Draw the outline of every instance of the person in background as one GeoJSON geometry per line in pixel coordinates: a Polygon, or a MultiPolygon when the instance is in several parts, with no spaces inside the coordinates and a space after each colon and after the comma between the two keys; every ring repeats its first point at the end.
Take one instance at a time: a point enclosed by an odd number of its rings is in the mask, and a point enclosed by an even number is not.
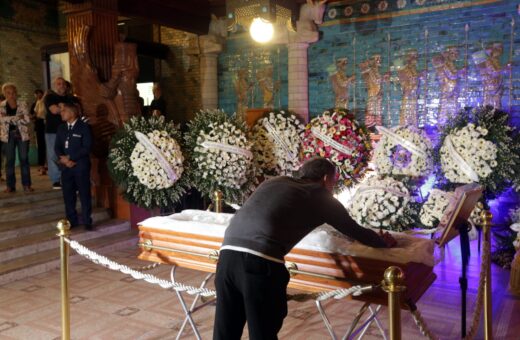
{"type": "Polygon", "coordinates": [[[22,181],[23,188],[25,192],[32,192],[29,161],[28,160],[29,145],[30,137],[28,125],[31,120],[26,103],[17,99],[17,89],[15,85],[11,83],[5,83],[2,87],[2,92],[6,99],[0,103],[0,139],[6,146],[6,188],[3,192],[12,193],[16,191],[15,163],[16,157],[17,150],[20,164],[22,181]]]}
{"type": "Polygon", "coordinates": [[[47,171],[46,162],[46,156],[45,133],[45,113],[46,115],[45,106],[43,100],[43,91],[39,89],[34,91],[35,101],[32,105],[30,112],[34,121],[34,129],[36,134],[36,138],[38,151],[38,163],[39,167],[38,171],[40,175],[46,175],[47,171]]]}
{"type": "MultiPolygon", "coordinates": [[[[5,155],[4,153],[4,149],[3,142],[2,143],[0,139],[0,182],[4,182],[5,180],[2,176],[2,159],[3,159],[5,155]]],[[[4,101],[5,100],[5,96],[4,95],[0,93],[0,102],[4,101]]]]}
{"type": "Polygon", "coordinates": [[[57,77],[54,82],[54,91],[50,91],[44,98],[44,102],[46,111],[45,126],[45,136],[48,170],[48,174],[52,183],[53,189],[61,189],[60,178],[60,170],[58,166],[58,159],[55,153],[54,148],[58,128],[62,123],[61,114],[61,108],[60,104],[79,104],[79,100],[71,94],[67,93],[68,89],[67,82],[63,77],[57,77]]]}
{"type": "Polygon", "coordinates": [[[300,169],[298,178],[286,177],[277,177],[264,181],[253,193],[233,217],[225,233],[216,270],[215,285],[218,297],[217,301],[213,340],[240,340],[246,320],[250,339],[276,339],[287,312],[286,288],[289,281],[289,274],[284,264],[284,256],[303,238],[315,228],[326,223],[346,235],[372,247],[383,248],[395,245],[395,240],[387,233],[381,238],[376,232],[358,225],[339,201],[334,198],[332,192],[337,180],[337,167],[325,158],[316,157],[306,161],[300,169]]]}
{"type": "Polygon", "coordinates": [[[151,103],[149,108],[149,112],[151,116],[155,116],[156,117],[162,115],[166,115],[166,103],[163,96],[162,95],[162,90],[159,84],[155,83],[152,90],[153,92],[154,98],[151,103]]]}
{"type": "Polygon", "coordinates": [[[92,135],[90,127],[87,123],[79,119],[80,110],[79,105],[71,103],[63,103],[60,110],[61,116],[65,124],[60,125],[57,130],[56,138],[54,148],[56,154],[61,168],[61,182],[66,212],[66,216],[73,228],[79,225],[78,215],[76,209],[77,193],[79,193],[81,205],[82,221],[87,230],[92,230],[92,221],[91,214],[92,210],[91,201],[90,174],[91,163],[90,162],[90,154],[92,143],[92,135]]]}

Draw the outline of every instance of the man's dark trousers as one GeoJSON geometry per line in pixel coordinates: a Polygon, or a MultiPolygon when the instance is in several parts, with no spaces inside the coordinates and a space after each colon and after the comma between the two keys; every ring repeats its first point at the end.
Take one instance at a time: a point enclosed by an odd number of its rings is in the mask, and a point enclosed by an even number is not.
{"type": "Polygon", "coordinates": [[[72,226],[75,226],[79,224],[76,210],[77,192],[79,193],[81,208],[82,222],[87,226],[91,226],[92,222],[91,215],[92,211],[90,179],[90,167],[80,166],[71,168],[63,168],[61,174],[61,181],[67,219],[68,219],[72,226]]]}
{"type": "Polygon", "coordinates": [[[286,290],[289,279],[289,273],[283,264],[274,262],[252,254],[224,249],[220,254],[215,281],[217,293],[217,304],[213,340],[240,340],[246,320],[248,324],[249,336],[250,340],[272,340],[277,339],[277,334],[280,329],[287,314],[287,305],[286,290]]]}

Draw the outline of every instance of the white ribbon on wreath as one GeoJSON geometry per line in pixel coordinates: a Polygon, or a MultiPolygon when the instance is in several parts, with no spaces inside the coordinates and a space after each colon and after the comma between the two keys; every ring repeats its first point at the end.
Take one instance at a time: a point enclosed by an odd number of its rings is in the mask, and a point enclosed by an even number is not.
{"type": "Polygon", "coordinates": [[[267,119],[264,119],[262,123],[265,128],[270,135],[275,139],[276,143],[282,147],[291,160],[295,160],[296,156],[291,150],[289,146],[283,138],[281,138],[274,127],[270,123],[267,119]]]}
{"type": "Polygon", "coordinates": [[[330,137],[323,133],[318,129],[318,128],[314,127],[311,130],[312,134],[326,144],[340,152],[348,155],[352,153],[352,149],[349,148],[334,140],[330,137]]]}
{"type": "Polygon", "coordinates": [[[456,150],[451,139],[450,135],[447,135],[445,139],[445,143],[448,151],[449,156],[455,161],[457,162],[464,173],[474,182],[478,182],[479,180],[478,174],[471,167],[456,150]]]}
{"type": "Polygon", "coordinates": [[[397,190],[392,188],[380,186],[372,186],[368,187],[362,187],[357,190],[355,195],[354,196],[355,198],[358,194],[365,193],[376,191],[382,191],[394,194],[396,196],[405,198],[410,196],[408,193],[397,190]]]}
{"type": "Polygon", "coordinates": [[[238,147],[223,143],[207,141],[205,141],[200,145],[203,147],[207,149],[215,149],[221,151],[237,154],[244,156],[249,159],[253,158],[252,152],[246,149],[238,147]]]}
{"type": "Polygon", "coordinates": [[[146,135],[138,131],[133,131],[137,139],[145,148],[148,151],[153,155],[167,175],[171,183],[174,183],[178,178],[178,177],[171,165],[168,162],[162,151],[155,146],[148,138],[146,135]]]}
{"type": "Polygon", "coordinates": [[[377,130],[387,137],[392,140],[396,143],[402,146],[412,153],[416,155],[427,159],[428,155],[416,145],[408,140],[400,136],[389,129],[382,126],[376,126],[377,130]]]}

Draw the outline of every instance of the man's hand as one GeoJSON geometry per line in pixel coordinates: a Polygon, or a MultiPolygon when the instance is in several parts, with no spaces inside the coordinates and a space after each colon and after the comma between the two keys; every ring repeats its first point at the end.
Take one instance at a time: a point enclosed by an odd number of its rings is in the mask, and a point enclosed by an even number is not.
{"type": "Polygon", "coordinates": [[[384,232],[386,233],[380,233],[380,235],[387,246],[387,248],[392,248],[396,246],[397,245],[397,241],[395,239],[389,232],[384,232]]]}
{"type": "Polygon", "coordinates": [[[67,168],[74,168],[72,167],[76,166],[76,162],[69,160],[68,161],[65,165],[67,168]]]}
{"type": "Polygon", "coordinates": [[[65,166],[67,165],[67,164],[70,160],[68,156],[64,155],[63,155],[59,157],[59,163],[65,166]]]}

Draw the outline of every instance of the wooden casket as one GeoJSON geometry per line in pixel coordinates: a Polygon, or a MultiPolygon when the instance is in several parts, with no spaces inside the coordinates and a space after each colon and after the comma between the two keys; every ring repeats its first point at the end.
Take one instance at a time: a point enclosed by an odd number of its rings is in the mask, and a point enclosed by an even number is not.
{"type": "MultiPolygon", "coordinates": [[[[404,271],[406,289],[403,300],[403,308],[407,308],[404,302],[409,299],[416,303],[436,278],[433,269],[435,262],[435,242],[447,242],[456,235],[455,226],[468,218],[481,193],[480,186],[468,185],[459,188],[442,220],[443,230],[436,239],[421,238],[403,234],[394,234],[398,242],[398,247],[390,249],[376,249],[349,240],[330,226],[322,226],[318,228],[297,244],[285,258],[286,264],[291,273],[290,287],[309,292],[317,292],[350,287],[354,285],[380,284],[385,270],[391,266],[398,266],[404,271]]],[[[153,217],[142,222],[139,227],[140,259],[208,272],[215,272],[218,256],[226,226],[233,215],[193,210],[186,210],[181,213],[162,217],[153,217]]],[[[387,294],[377,288],[372,292],[353,298],[357,300],[384,305],[387,305],[387,294]]]]}

